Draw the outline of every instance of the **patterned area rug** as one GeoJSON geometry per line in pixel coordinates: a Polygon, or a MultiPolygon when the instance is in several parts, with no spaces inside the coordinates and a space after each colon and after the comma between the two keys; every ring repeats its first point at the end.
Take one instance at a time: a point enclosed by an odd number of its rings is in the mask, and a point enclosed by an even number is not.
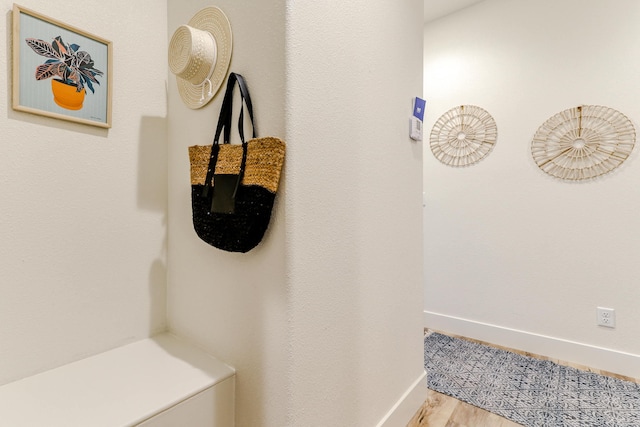
{"type": "Polygon", "coordinates": [[[550,361],[544,361],[433,332],[425,337],[425,366],[429,388],[456,398],[529,427],[640,427],[640,384],[620,380],[559,365],[550,361]]]}

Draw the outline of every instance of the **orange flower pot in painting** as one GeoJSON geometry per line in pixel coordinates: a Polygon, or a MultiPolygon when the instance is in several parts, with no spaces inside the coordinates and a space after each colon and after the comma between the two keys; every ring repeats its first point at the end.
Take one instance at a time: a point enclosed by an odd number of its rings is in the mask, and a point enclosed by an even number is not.
{"type": "Polygon", "coordinates": [[[70,110],[78,110],[82,109],[86,92],[84,88],[78,92],[76,86],[67,84],[55,79],[51,79],[54,102],[61,107],[70,110]]]}

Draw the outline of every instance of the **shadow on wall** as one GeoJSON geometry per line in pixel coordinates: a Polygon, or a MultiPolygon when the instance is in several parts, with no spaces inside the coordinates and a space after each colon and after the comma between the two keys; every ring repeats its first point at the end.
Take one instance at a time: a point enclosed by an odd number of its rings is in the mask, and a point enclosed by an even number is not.
{"type": "Polygon", "coordinates": [[[12,105],[12,57],[12,10],[10,10],[6,13],[5,24],[5,28],[6,44],[5,48],[6,56],[6,65],[5,76],[7,76],[6,86],[6,93],[7,111],[11,113],[12,105]]]}
{"type": "MultiPolygon", "coordinates": [[[[166,262],[164,258],[158,257],[151,265],[149,273],[149,334],[154,335],[166,331],[167,327],[166,314],[167,296],[167,279],[166,262]]],[[[163,254],[167,249],[163,247],[163,254]]],[[[166,240],[164,246],[166,246],[166,240]]]]}
{"type": "Polygon", "coordinates": [[[150,266],[149,275],[149,333],[152,335],[166,330],[166,305],[167,283],[166,258],[167,246],[168,172],[168,150],[167,119],[160,117],[143,117],[141,122],[138,155],[137,204],[140,209],[160,213],[164,234],[158,256],[150,266]]]}
{"type": "Polygon", "coordinates": [[[167,119],[160,117],[142,117],[140,133],[138,156],[138,182],[137,203],[139,208],[152,211],[164,213],[166,218],[168,195],[168,150],[167,119]]]}

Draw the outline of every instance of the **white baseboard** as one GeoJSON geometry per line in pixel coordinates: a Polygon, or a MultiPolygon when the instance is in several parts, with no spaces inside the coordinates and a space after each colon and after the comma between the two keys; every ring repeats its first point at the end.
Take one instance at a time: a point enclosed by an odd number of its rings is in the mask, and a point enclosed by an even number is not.
{"type": "Polygon", "coordinates": [[[640,355],[632,354],[557,338],[499,326],[432,312],[424,311],[424,326],[428,328],[466,337],[551,358],[562,361],[569,362],[638,379],[640,378],[640,355]]]}
{"type": "Polygon", "coordinates": [[[428,390],[426,379],[426,372],[423,372],[419,377],[409,388],[382,420],[378,423],[377,427],[405,427],[422,405],[426,399],[428,390]]]}

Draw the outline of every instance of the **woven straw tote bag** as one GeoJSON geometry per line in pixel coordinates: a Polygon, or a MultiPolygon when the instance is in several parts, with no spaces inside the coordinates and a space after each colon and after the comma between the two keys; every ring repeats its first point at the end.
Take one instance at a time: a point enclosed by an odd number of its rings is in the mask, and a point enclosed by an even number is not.
{"type": "Polygon", "coordinates": [[[207,243],[222,250],[233,252],[248,252],[260,243],[268,227],[285,157],[285,143],[277,137],[256,137],[252,103],[245,80],[240,74],[230,73],[214,139],[212,145],[189,147],[193,225],[198,236],[207,243]],[[231,121],[233,108],[233,92],[237,82],[240,90],[241,106],[238,123],[241,144],[230,144],[231,121]],[[249,116],[253,138],[245,142],[244,129],[244,118],[245,106],[249,116]],[[223,135],[223,143],[219,142],[223,135]]]}

